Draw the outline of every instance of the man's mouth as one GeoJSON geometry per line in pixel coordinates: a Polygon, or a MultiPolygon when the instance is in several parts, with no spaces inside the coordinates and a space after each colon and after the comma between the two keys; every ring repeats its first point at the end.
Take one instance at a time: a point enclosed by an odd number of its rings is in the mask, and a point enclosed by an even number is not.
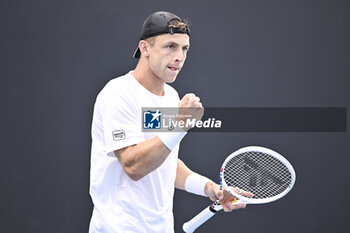
{"type": "Polygon", "coordinates": [[[168,68],[172,71],[176,71],[180,69],[176,67],[175,67],[168,66],[168,68]]]}

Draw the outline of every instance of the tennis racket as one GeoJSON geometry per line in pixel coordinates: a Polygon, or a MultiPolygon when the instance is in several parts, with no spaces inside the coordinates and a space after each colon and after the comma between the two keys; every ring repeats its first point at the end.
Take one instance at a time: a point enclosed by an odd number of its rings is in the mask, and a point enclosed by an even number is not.
{"type": "MultiPolygon", "coordinates": [[[[295,182],[296,177],[295,172],[291,164],[281,155],[273,150],[262,147],[254,146],[250,146],[239,149],[228,156],[224,162],[220,171],[220,183],[223,190],[225,190],[238,199],[232,202],[234,204],[238,204],[242,203],[249,204],[261,204],[275,201],[286,195],[292,188],[295,182]],[[251,197],[240,195],[245,192],[240,192],[240,189],[255,194],[251,197]]],[[[187,233],[193,232],[201,225],[213,216],[214,214],[223,209],[223,207],[217,201],[205,209],[189,221],[183,225],[183,230],[187,233]]]]}

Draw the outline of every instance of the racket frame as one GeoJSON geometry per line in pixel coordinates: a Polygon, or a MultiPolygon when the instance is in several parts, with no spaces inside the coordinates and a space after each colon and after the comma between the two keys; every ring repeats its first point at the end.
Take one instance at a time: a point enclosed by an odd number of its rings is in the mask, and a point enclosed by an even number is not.
{"type": "MultiPolygon", "coordinates": [[[[247,146],[236,151],[229,155],[225,160],[220,170],[220,181],[222,188],[229,192],[232,195],[239,199],[240,203],[251,204],[260,204],[269,203],[277,200],[281,198],[287,194],[293,187],[296,179],[296,175],[293,167],[288,160],[278,153],[270,149],[264,147],[256,146],[247,146]],[[224,175],[225,169],[226,164],[234,157],[246,152],[254,152],[254,151],[258,152],[262,152],[270,155],[283,163],[288,169],[291,175],[291,182],[289,186],[284,191],[277,195],[269,198],[255,199],[243,196],[238,193],[233,191],[231,187],[226,184],[224,175]]],[[[234,188],[240,188],[239,186],[234,188]]]]}

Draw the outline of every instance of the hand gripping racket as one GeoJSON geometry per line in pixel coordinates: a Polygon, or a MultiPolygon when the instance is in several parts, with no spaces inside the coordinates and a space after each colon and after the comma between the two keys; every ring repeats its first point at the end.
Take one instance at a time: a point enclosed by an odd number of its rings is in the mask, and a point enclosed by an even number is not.
{"type": "MultiPolygon", "coordinates": [[[[292,188],[295,182],[296,177],[295,172],[291,164],[280,154],[272,150],[263,147],[253,146],[249,146],[240,149],[234,152],[226,158],[220,171],[220,181],[222,188],[240,200],[233,201],[234,204],[244,203],[247,204],[260,204],[267,203],[278,200],[287,194],[292,188]],[[253,198],[241,195],[240,195],[240,189],[254,194],[253,198]]],[[[205,209],[189,221],[183,225],[183,230],[187,233],[192,232],[209,219],[217,212],[224,208],[219,204],[219,200],[212,204],[212,205],[205,209]]]]}

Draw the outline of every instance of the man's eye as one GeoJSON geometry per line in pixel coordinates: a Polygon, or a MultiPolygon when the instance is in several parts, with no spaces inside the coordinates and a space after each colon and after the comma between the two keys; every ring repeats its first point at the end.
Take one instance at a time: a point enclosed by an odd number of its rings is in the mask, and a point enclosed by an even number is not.
{"type": "Polygon", "coordinates": [[[170,49],[174,49],[175,48],[174,45],[169,45],[168,48],[170,49]]]}

